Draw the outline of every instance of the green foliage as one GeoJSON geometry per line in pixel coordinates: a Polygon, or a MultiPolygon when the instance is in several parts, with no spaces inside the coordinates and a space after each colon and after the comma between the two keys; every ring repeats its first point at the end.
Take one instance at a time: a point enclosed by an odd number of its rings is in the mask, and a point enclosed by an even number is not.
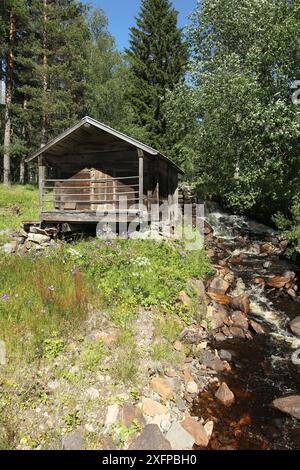
{"type": "Polygon", "coordinates": [[[157,340],[153,342],[152,348],[152,352],[151,356],[153,360],[160,362],[164,365],[168,366],[181,363],[184,357],[182,353],[175,351],[172,345],[165,341],[157,340]]]}
{"type": "Polygon", "coordinates": [[[49,359],[57,357],[60,353],[64,351],[65,344],[63,338],[60,337],[57,332],[54,332],[51,336],[50,338],[46,338],[44,341],[44,351],[43,353],[44,357],[48,358],[49,359]]]}
{"type": "Polygon", "coordinates": [[[120,449],[122,449],[128,438],[134,435],[140,431],[141,430],[141,426],[137,419],[134,419],[131,426],[129,427],[128,428],[120,423],[116,423],[116,424],[111,426],[109,430],[109,434],[112,438],[116,446],[120,449]]]}
{"type": "Polygon", "coordinates": [[[111,126],[122,130],[128,119],[128,105],[126,95],[128,68],[124,61],[120,52],[116,50],[114,37],[108,32],[108,21],[103,10],[95,10],[89,20],[89,28],[91,32],[91,40],[88,46],[89,52],[89,63],[87,73],[88,78],[87,89],[87,99],[88,113],[94,118],[111,126]]]}
{"type": "Polygon", "coordinates": [[[162,107],[168,89],[172,90],[176,84],[183,79],[186,67],[187,57],[187,50],[182,38],[182,32],[177,26],[177,19],[178,13],[173,9],[169,0],[143,0],[139,17],[136,20],[136,26],[130,29],[131,34],[130,47],[127,51],[130,66],[129,97],[133,112],[133,124],[142,130],[146,142],[159,148],[165,146],[164,137],[166,125],[165,118],[162,107]]]}
{"type": "Polygon", "coordinates": [[[86,242],[77,244],[75,256],[72,250],[65,250],[63,256],[66,263],[75,262],[79,269],[87,269],[87,274],[92,278],[102,300],[117,315],[120,310],[120,317],[130,315],[129,311],[141,305],[146,308],[157,306],[167,311],[171,309],[176,311],[176,302],[179,292],[185,289],[187,281],[192,277],[201,278],[210,267],[203,250],[189,251],[183,254],[184,246],[167,241],[159,242],[154,242],[150,240],[117,240],[108,242],[101,242],[95,241],[91,242],[93,249],[86,242]]]}
{"type": "Polygon", "coordinates": [[[159,316],[155,319],[154,324],[156,337],[157,336],[163,337],[172,344],[178,338],[181,330],[181,326],[179,320],[175,317],[170,316],[172,315],[162,315],[164,316],[159,316]]]}
{"type": "Polygon", "coordinates": [[[94,343],[87,342],[84,346],[80,356],[80,363],[84,370],[90,371],[94,371],[99,367],[104,356],[103,346],[102,341],[97,341],[94,345],[94,343]]]}
{"type": "Polygon", "coordinates": [[[151,355],[153,360],[160,362],[166,366],[182,362],[184,355],[180,352],[175,351],[173,344],[175,340],[177,340],[179,336],[182,326],[177,318],[169,314],[165,314],[157,317],[154,322],[154,339],[152,347],[152,351],[151,355]]]}
{"type": "Polygon", "coordinates": [[[163,106],[163,110],[166,121],[166,132],[165,136],[166,154],[180,166],[185,172],[184,178],[191,183],[195,180],[199,173],[197,166],[198,155],[196,142],[198,138],[199,124],[197,121],[199,111],[198,108],[198,95],[197,90],[186,83],[180,83],[172,90],[168,90],[163,106]]]}
{"type": "Polygon", "coordinates": [[[291,209],[291,218],[289,219],[285,217],[279,213],[274,216],[274,221],[278,227],[282,231],[282,235],[290,242],[290,247],[287,251],[287,254],[300,253],[300,203],[295,203],[291,209]]]}
{"type": "Polygon", "coordinates": [[[63,418],[63,420],[66,426],[65,431],[68,433],[72,432],[73,430],[81,424],[81,420],[78,409],[73,411],[71,411],[68,415],[63,418]]]}
{"type": "Polygon", "coordinates": [[[117,347],[114,351],[114,365],[112,369],[113,375],[116,381],[122,382],[126,384],[135,382],[137,378],[139,367],[139,357],[136,345],[135,339],[131,330],[128,329],[130,325],[126,324],[127,328],[121,332],[118,338],[117,343],[117,347]]]}
{"type": "Polygon", "coordinates": [[[197,183],[203,194],[216,194],[235,212],[250,212],[257,216],[269,216],[279,210],[286,213],[299,185],[300,173],[299,149],[300,135],[300,108],[292,103],[291,82],[297,78],[299,67],[299,3],[267,0],[262,2],[245,0],[209,0],[200,3],[194,13],[189,34],[189,41],[193,58],[191,73],[194,86],[198,93],[198,136],[197,141],[199,174],[197,183]]]}

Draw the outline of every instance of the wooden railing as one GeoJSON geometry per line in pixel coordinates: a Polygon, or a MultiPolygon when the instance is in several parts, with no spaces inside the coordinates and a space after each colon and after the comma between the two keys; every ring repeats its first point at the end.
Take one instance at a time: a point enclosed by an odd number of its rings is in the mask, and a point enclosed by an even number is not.
{"type": "Polygon", "coordinates": [[[41,204],[42,211],[63,210],[81,211],[96,210],[100,207],[107,205],[116,206],[113,208],[117,209],[120,203],[120,198],[127,201],[129,205],[138,204],[141,200],[140,176],[127,176],[125,177],[108,178],[78,179],[74,178],[68,179],[45,179],[41,188],[42,198],[41,204]]]}

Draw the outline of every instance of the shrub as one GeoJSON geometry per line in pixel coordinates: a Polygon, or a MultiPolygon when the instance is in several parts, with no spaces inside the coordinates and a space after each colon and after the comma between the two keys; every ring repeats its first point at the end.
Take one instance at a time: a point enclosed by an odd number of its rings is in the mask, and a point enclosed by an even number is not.
{"type": "Polygon", "coordinates": [[[274,218],[275,223],[282,232],[283,236],[287,238],[290,242],[290,246],[286,253],[291,256],[295,252],[300,254],[300,203],[295,203],[291,209],[291,219],[287,219],[281,214],[277,214],[274,218]]]}

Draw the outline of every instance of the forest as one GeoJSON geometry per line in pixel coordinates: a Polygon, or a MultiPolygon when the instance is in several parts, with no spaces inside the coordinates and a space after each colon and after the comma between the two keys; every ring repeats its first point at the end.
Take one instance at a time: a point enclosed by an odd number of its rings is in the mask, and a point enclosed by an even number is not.
{"type": "Polygon", "coordinates": [[[178,15],[169,0],[143,0],[136,24],[130,31],[130,46],[123,53],[118,50],[104,11],[94,9],[76,0],[4,0],[1,7],[0,28],[2,97],[0,122],[1,152],[0,174],[5,185],[36,181],[36,169],[24,162],[32,152],[84,116],[88,115],[164,152],[185,170],[185,182],[194,186],[203,199],[216,199],[233,212],[263,220],[289,231],[289,236],[299,250],[300,190],[300,144],[299,68],[300,60],[300,2],[281,0],[205,0],[198,3],[185,28],[178,28],[178,15]]]}

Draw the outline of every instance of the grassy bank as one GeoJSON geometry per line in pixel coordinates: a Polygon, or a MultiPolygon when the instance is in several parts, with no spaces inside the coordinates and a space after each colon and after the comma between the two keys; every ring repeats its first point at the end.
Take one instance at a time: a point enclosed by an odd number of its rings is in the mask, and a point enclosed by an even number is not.
{"type": "Polygon", "coordinates": [[[19,227],[22,220],[26,220],[37,219],[38,215],[38,190],[36,186],[30,185],[14,185],[10,187],[7,187],[0,184],[0,231],[11,228],[15,228],[19,227]]]}
{"type": "Polygon", "coordinates": [[[2,256],[0,263],[0,323],[1,339],[6,342],[9,355],[16,356],[19,352],[32,360],[32,354],[41,354],[44,342],[54,330],[60,335],[69,334],[92,309],[105,310],[114,322],[124,328],[133,320],[139,307],[155,309],[164,313],[173,313],[188,322],[193,311],[177,301],[180,291],[187,289],[187,282],[191,277],[202,278],[209,267],[204,251],[184,252],[182,247],[173,243],[135,240],[130,241],[118,240],[106,242],[92,240],[71,245],[66,245],[46,255],[32,255],[22,258],[18,256],[2,256]]]}
{"type": "MultiPolygon", "coordinates": [[[[103,242],[92,240],[64,246],[48,254],[21,256],[15,255],[3,255],[0,260],[0,339],[6,346],[6,363],[0,367],[0,449],[60,448],[62,438],[82,426],[86,426],[85,449],[99,449],[99,438],[102,434],[107,407],[115,403],[120,404],[126,399],[139,400],[149,385],[148,370],[156,365],[167,368],[182,364],[188,351],[175,351],[174,344],[184,327],[199,318],[199,298],[194,300],[190,282],[191,277],[202,278],[210,267],[203,250],[185,253],[183,247],[170,242],[159,242],[135,240],[103,242]],[[185,305],[179,301],[179,294],[183,289],[190,293],[191,304],[185,305]],[[96,408],[95,404],[94,392],[98,396],[96,408]]],[[[129,433],[139,431],[135,426],[128,428],[118,425],[112,429],[113,440],[121,448],[129,433]]]]}

